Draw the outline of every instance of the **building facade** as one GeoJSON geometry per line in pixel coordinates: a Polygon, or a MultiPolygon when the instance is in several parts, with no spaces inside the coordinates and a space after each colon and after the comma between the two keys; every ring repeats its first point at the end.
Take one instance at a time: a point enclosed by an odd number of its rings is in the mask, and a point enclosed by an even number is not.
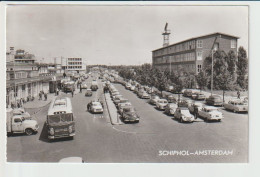
{"type": "Polygon", "coordinates": [[[187,71],[197,74],[201,71],[203,66],[203,62],[206,57],[211,56],[213,48],[216,48],[223,51],[227,53],[231,50],[237,52],[237,43],[238,37],[221,33],[214,33],[189,39],[164,47],[152,51],[152,61],[153,67],[157,68],[161,70],[166,70],[175,71],[181,68],[183,68],[187,71]]]}
{"type": "Polygon", "coordinates": [[[81,58],[62,58],[62,62],[61,63],[62,69],[66,72],[80,72],[78,73],[84,72],[86,67],[85,67],[83,63],[83,59],[81,58]]]}

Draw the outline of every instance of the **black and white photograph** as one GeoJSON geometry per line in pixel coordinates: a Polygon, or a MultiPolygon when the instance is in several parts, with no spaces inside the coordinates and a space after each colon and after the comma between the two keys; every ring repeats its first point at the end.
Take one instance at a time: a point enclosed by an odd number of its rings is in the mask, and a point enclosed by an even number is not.
{"type": "Polygon", "coordinates": [[[41,4],[11,4],[6,7],[6,58],[5,62],[6,82],[5,87],[6,163],[155,163],[249,163],[249,158],[249,69],[249,14],[250,10],[248,5],[137,5],[113,5],[41,4]]]}

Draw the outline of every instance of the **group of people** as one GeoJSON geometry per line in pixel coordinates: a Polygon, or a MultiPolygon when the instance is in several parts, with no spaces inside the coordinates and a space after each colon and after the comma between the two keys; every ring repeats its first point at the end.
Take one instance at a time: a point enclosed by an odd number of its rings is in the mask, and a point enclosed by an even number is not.
{"type": "Polygon", "coordinates": [[[45,102],[47,99],[47,93],[43,92],[45,91],[40,91],[39,94],[39,100],[43,100],[43,96],[44,98],[45,102]]]}

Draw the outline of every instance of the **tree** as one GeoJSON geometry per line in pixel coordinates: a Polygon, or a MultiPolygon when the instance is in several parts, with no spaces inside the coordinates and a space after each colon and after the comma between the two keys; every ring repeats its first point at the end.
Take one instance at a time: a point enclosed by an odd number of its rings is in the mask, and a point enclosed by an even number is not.
{"type": "Polygon", "coordinates": [[[247,54],[246,50],[242,47],[239,47],[238,53],[237,68],[237,84],[243,89],[248,89],[248,85],[247,81],[248,82],[246,78],[248,77],[248,61],[247,54]]]}
{"type": "Polygon", "coordinates": [[[198,85],[200,89],[200,91],[206,87],[209,81],[209,78],[204,71],[202,71],[197,75],[196,76],[196,80],[198,85]]]}

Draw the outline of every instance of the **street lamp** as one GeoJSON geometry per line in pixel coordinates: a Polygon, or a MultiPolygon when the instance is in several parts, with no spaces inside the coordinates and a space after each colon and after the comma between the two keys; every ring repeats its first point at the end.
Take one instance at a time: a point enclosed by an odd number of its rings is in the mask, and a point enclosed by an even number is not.
{"type": "Polygon", "coordinates": [[[218,43],[214,43],[214,44],[211,54],[212,52],[212,58],[211,73],[211,97],[213,93],[213,67],[214,61],[213,63],[214,59],[214,55],[218,49],[218,43]]]}

